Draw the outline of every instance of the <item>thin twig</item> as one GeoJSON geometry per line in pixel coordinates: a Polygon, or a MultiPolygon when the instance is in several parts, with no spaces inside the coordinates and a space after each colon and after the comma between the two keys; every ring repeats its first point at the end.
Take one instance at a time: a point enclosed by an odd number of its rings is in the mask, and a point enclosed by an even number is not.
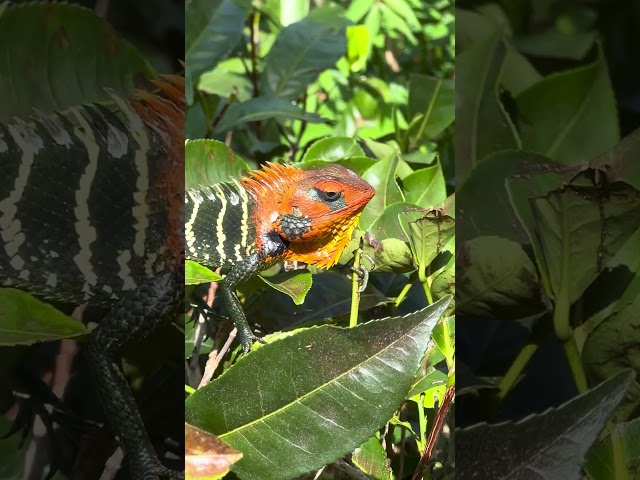
{"type": "Polygon", "coordinates": [[[250,30],[251,32],[251,63],[252,65],[250,78],[251,78],[253,89],[253,97],[258,97],[260,93],[257,62],[259,43],[259,27],[260,17],[259,13],[253,12],[251,15],[249,20],[251,24],[250,30]]]}
{"type": "Polygon", "coordinates": [[[229,350],[232,343],[235,338],[238,330],[234,328],[229,335],[225,343],[219,352],[212,351],[209,356],[205,367],[205,371],[202,379],[198,387],[199,388],[208,383],[212,378],[214,373],[227,351],[229,350]]]}
{"type": "Polygon", "coordinates": [[[434,423],[430,431],[424,451],[421,456],[419,463],[411,480],[420,480],[428,462],[431,458],[434,449],[438,439],[454,398],[455,398],[455,385],[450,385],[447,389],[443,398],[442,404],[436,415],[434,423]]]}
{"type": "MultiPolygon", "coordinates": [[[[301,141],[307,126],[307,121],[302,118],[300,125],[300,129],[298,134],[294,142],[291,146],[290,154],[293,161],[295,157],[299,150],[301,141]]],[[[307,92],[306,89],[302,98],[302,110],[306,113],[307,99],[307,92]]]]}

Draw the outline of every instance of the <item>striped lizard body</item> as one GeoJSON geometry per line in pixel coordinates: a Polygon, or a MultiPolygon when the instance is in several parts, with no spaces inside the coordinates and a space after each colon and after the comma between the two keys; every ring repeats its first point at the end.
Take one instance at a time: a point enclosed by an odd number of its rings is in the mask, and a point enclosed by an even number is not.
{"type": "Polygon", "coordinates": [[[270,163],[265,168],[253,172],[242,179],[189,190],[185,197],[185,218],[186,258],[214,268],[221,267],[228,269],[221,291],[239,333],[239,339],[245,352],[249,350],[255,337],[249,328],[235,291],[237,285],[281,260],[293,260],[328,268],[336,263],[349,241],[363,209],[375,193],[374,189],[354,172],[337,164],[331,164],[319,169],[306,171],[287,165],[270,163]]]}
{"type": "Polygon", "coordinates": [[[77,106],[60,112],[36,113],[28,118],[15,118],[0,124],[0,285],[22,289],[43,297],[72,304],[88,303],[109,307],[109,312],[92,333],[85,349],[108,423],[119,439],[127,458],[132,478],[180,478],[181,474],[165,468],[159,461],[147,436],[135,401],[119,366],[119,351],[128,340],[145,337],[160,323],[174,318],[182,307],[184,260],[183,202],[184,188],[184,80],[176,76],[167,76],[155,81],[154,91],[138,91],[129,99],[110,93],[111,102],[77,106]]]}
{"type": "Polygon", "coordinates": [[[90,301],[108,305],[120,298],[123,292],[135,290],[146,280],[170,268],[177,268],[182,260],[180,209],[183,167],[174,154],[167,155],[169,149],[177,150],[178,145],[167,145],[169,137],[182,139],[181,124],[173,125],[181,107],[175,104],[181,94],[179,80],[174,78],[169,82],[160,82],[163,96],[140,93],[136,99],[124,100],[113,94],[113,103],[77,106],[64,112],[39,113],[28,119],[13,119],[0,126],[0,285],[25,289],[50,298],[76,303],[90,301]],[[174,118],[164,117],[168,111],[174,118]]]}

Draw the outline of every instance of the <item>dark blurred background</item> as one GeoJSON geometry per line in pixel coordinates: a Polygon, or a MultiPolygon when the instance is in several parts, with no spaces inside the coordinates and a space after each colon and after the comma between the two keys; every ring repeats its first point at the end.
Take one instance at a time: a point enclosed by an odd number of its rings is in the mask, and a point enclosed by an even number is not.
{"type": "MultiPolygon", "coordinates": [[[[471,394],[465,396],[465,387],[477,386],[480,381],[502,376],[530,337],[529,321],[508,321],[459,315],[456,317],[457,373],[457,426],[462,427],[482,421],[499,421],[509,419],[519,419],[531,413],[538,413],[561,404],[575,397],[577,392],[562,346],[552,333],[545,336],[538,350],[523,372],[523,376],[499,407],[496,406],[491,383],[471,394]]],[[[608,66],[617,105],[621,138],[640,127],[640,0],[511,0],[495,1],[459,0],[456,7],[477,11],[500,21],[508,21],[512,35],[516,40],[548,32],[579,35],[594,32],[601,43],[608,66]]],[[[540,55],[526,55],[528,59],[542,76],[584,65],[596,58],[595,48],[591,48],[585,57],[578,60],[540,55]]],[[[508,95],[500,96],[508,112],[510,107],[508,95]]],[[[464,33],[457,29],[456,36],[464,39],[464,33]]]]}

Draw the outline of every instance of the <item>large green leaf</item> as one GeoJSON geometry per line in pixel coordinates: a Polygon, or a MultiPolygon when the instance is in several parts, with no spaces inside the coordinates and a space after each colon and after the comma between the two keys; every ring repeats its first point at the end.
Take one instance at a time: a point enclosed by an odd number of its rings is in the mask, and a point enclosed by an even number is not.
{"type": "Polygon", "coordinates": [[[475,166],[488,155],[499,150],[519,149],[520,142],[508,116],[499,100],[498,91],[501,70],[506,54],[506,46],[500,35],[494,35],[483,40],[461,54],[456,60],[457,69],[456,78],[456,172],[460,182],[467,178],[475,166]]]}
{"type": "Polygon", "coordinates": [[[601,55],[595,62],[589,65],[551,75],[520,94],[516,99],[519,115],[519,125],[523,148],[546,155],[550,158],[564,164],[574,164],[586,161],[611,149],[619,140],[618,117],[615,100],[608,74],[605,60],[601,55]],[[583,133],[590,132],[589,136],[583,133]]]}
{"type": "Polygon", "coordinates": [[[16,5],[3,4],[0,8],[0,90],[2,97],[0,104],[0,122],[13,117],[33,114],[34,107],[43,112],[62,110],[70,106],[110,100],[106,88],[122,96],[127,96],[132,93],[136,77],[150,77],[154,74],[152,68],[133,46],[118,37],[108,24],[89,9],[70,4],[41,2],[16,5]]]}
{"type": "Polygon", "coordinates": [[[622,398],[634,375],[630,371],[626,370],[582,395],[559,407],[544,413],[530,416],[517,423],[509,422],[491,425],[485,423],[464,429],[456,429],[456,479],[465,480],[478,478],[478,472],[482,472],[483,477],[497,480],[539,478],[570,480],[577,480],[582,477],[580,472],[587,452],[596,439],[598,434],[622,398]]]}
{"type": "Polygon", "coordinates": [[[221,437],[219,438],[245,455],[232,469],[241,479],[289,479],[321,467],[357,448],[389,419],[408,393],[427,346],[433,328],[449,303],[449,298],[407,316],[373,321],[351,329],[324,326],[307,329],[260,348],[240,360],[222,376],[197,391],[185,401],[185,422],[221,437]]]}
{"type": "Polygon", "coordinates": [[[265,67],[261,77],[261,92],[265,95],[271,95],[289,100],[295,100],[317,79],[321,72],[334,66],[338,60],[346,51],[345,21],[337,17],[331,22],[327,22],[320,10],[328,9],[336,13],[334,7],[325,7],[302,20],[292,24],[283,29],[278,36],[273,46],[265,58],[265,67]]]}
{"type": "Polygon", "coordinates": [[[186,92],[188,103],[191,104],[192,92],[193,85],[198,83],[200,75],[206,71],[213,69],[221,60],[227,56],[241,39],[245,20],[251,5],[250,0],[188,0],[185,5],[185,24],[186,28],[185,47],[185,63],[186,92]]]}
{"type": "Polygon", "coordinates": [[[38,342],[56,340],[79,336],[87,333],[82,323],[67,316],[53,307],[34,298],[28,294],[16,289],[5,288],[0,290],[0,346],[28,345],[38,342]]]}

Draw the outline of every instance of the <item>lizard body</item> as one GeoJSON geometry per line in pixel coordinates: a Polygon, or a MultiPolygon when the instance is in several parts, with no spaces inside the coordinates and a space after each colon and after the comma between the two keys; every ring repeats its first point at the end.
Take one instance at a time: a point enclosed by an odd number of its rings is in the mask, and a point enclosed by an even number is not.
{"type": "Polygon", "coordinates": [[[159,461],[147,436],[134,399],[119,365],[120,348],[131,339],[146,337],[159,323],[174,319],[182,305],[184,250],[183,214],[184,176],[184,79],[177,76],[165,76],[154,81],[155,86],[148,91],[138,90],[129,99],[110,93],[111,101],[73,107],[57,112],[38,113],[25,118],[13,118],[0,125],[0,285],[24,290],[42,297],[71,304],[87,304],[108,307],[109,312],[92,332],[85,349],[107,421],[119,439],[128,460],[132,478],[177,477],[178,473],[166,469],[159,461]]]}
{"type": "Polygon", "coordinates": [[[353,232],[363,209],[375,194],[375,190],[354,172],[337,164],[331,164],[319,169],[306,171],[287,165],[270,163],[264,168],[238,180],[189,190],[185,197],[185,216],[186,258],[211,267],[223,267],[229,270],[221,286],[223,296],[239,333],[239,338],[245,353],[255,339],[249,328],[235,291],[236,286],[277,262],[284,260],[299,261],[326,269],[337,263],[353,232]]]}

